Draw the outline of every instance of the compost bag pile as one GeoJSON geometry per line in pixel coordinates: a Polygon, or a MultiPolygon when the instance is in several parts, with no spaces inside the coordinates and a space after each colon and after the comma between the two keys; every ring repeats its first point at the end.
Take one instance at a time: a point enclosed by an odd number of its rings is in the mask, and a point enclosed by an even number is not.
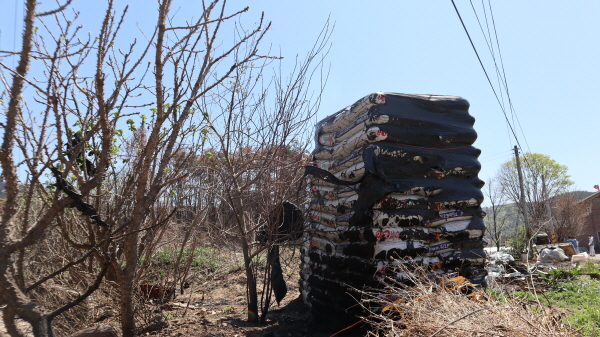
{"type": "Polygon", "coordinates": [[[461,97],[378,92],[368,95],[350,106],[320,121],[316,126],[316,147],[313,153],[314,165],[306,168],[312,194],[303,243],[300,286],[303,297],[315,316],[330,316],[332,312],[344,312],[358,308],[356,300],[360,295],[356,290],[381,287],[390,280],[410,282],[411,272],[418,269],[430,278],[447,273],[457,273],[475,284],[484,284],[486,274],[484,266],[484,214],[481,209],[483,182],[478,178],[480,150],[471,146],[478,136],[473,128],[474,118],[468,114],[469,102],[461,97]]]}

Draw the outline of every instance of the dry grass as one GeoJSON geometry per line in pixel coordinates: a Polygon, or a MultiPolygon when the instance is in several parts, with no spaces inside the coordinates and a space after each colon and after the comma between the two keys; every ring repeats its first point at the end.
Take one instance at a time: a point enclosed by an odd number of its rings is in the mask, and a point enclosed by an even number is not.
{"type": "MultiPolygon", "coordinates": [[[[58,308],[74,300],[79,296],[79,292],[73,289],[69,286],[62,285],[58,282],[55,282],[51,280],[42,285],[30,293],[36,302],[47,308],[58,308]]],[[[51,322],[55,333],[60,336],[69,334],[89,325],[91,321],[91,314],[87,300],[74,307],[57,317],[51,322]]]]}
{"type": "Polygon", "coordinates": [[[549,309],[535,310],[543,306],[537,306],[518,298],[505,297],[498,299],[473,286],[464,278],[447,276],[433,281],[423,277],[413,278],[414,285],[409,287],[401,284],[389,285],[384,294],[366,293],[367,299],[362,304],[369,307],[372,314],[366,319],[374,328],[369,336],[428,336],[571,336],[578,335],[577,331],[561,322],[563,314],[557,310],[549,309]]]}

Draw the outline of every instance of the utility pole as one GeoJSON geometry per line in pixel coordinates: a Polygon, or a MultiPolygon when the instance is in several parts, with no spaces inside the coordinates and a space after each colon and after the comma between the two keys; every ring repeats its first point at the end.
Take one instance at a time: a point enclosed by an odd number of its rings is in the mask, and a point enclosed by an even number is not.
{"type": "Polygon", "coordinates": [[[528,258],[532,258],[531,236],[531,232],[529,226],[528,213],[525,200],[523,177],[520,162],[519,154],[517,146],[514,146],[514,151],[516,160],[520,189],[520,200],[521,208],[523,213],[524,223],[526,233],[527,247],[527,252],[528,258]]]}

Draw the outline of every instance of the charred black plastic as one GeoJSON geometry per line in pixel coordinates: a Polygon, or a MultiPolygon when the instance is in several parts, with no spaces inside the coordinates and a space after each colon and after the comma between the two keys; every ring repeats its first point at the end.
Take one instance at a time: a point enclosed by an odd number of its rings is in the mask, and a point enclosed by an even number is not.
{"type": "Polygon", "coordinates": [[[346,186],[343,196],[357,194],[356,199],[332,199],[338,194],[316,193],[309,206],[314,210],[329,213],[334,220],[346,215],[344,222],[336,223],[328,217],[316,219],[327,219],[325,226],[341,229],[337,236],[313,226],[307,233],[302,259],[311,267],[304,275],[309,285],[306,301],[317,315],[329,309],[338,313],[353,305],[344,295],[349,286],[359,289],[363,286],[376,287],[384,275],[391,276],[394,269],[392,265],[405,259],[417,261],[438,261],[425,266],[434,275],[457,272],[477,284],[485,284],[484,254],[482,235],[485,229],[481,207],[483,182],[478,177],[481,166],[477,159],[481,151],[472,146],[477,136],[473,126],[475,119],[468,113],[469,103],[461,97],[388,93],[374,93],[359,100],[354,105],[331,116],[318,123],[316,132],[315,165],[307,168],[306,173],[313,177],[312,188],[325,192],[346,186]],[[470,221],[468,225],[452,231],[428,230],[454,221],[470,221]],[[377,238],[372,231],[377,228],[395,228],[393,239],[377,238]],[[352,172],[365,172],[353,181],[346,181],[348,175],[340,170],[353,166],[352,172]],[[335,142],[331,146],[320,145],[318,136],[324,133],[335,142]],[[314,238],[322,237],[329,241],[320,241],[314,238]],[[333,171],[328,171],[317,167],[327,167],[333,171]]]}

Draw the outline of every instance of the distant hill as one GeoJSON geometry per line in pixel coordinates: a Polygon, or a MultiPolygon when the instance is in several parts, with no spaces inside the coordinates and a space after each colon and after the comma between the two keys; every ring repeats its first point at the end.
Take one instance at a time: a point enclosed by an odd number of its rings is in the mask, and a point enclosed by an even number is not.
{"type": "MultiPolygon", "coordinates": [[[[518,224],[522,221],[518,215],[519,211],[516,203],[512,203],[504,205],[503,212],[508,219],[508,225],[504,228],[503,232],[506,238],[511,236],[515,231],[518,224]]],[[[578,200],[581,200],[595,193],[596,192],[580,191],[573,191],[576,195],[578,200]]],[[[489,214],[491,213],[491,207],[482,207],[483,211],[489,214]]],[[[486,225],[492,220],[490,216],[485,216],[487,217],[483,219],[486,225]]]]}
{"type": "MultiPolygon", "coordinates": [[[[573,193],[576,195],[578,200],[581,200],[586,198],[595,193],[596,192],[580,191],[574,191],[573,193]]],[[[514,213],[518,211],[518,207],[515,203],[506,204],[506,207],[507,212],[512,213],[514,213]]],[[[482,209],[487,213],[491,211],[491,207],[483,207],[482,209]]]]}
{"type": "Polygon", "coordinates": [[[573,194],[574,192],[577,196],[577,199],[580,200],[581,200],[595,193],[596,192],[580,191],[574,191],[573,194]]]}
{"type": "MultiPolygon", "coordinates": [[[[498,218],[507,217],[507,224],[502,230],[503,235],[505,239],[507,239],[513,236],[519,223],[520,223],[519,210],[516,203],[510,203],[502,206],[502,211],[498,218]]],[[[488,214],[484,219],[484,223],[486,224],[486,227],[491,228],[491,223],[493,220],[491,214],[491,207],[483,207],[482,210],[488,214]]],[[[488,237],[488,233],[486,233],[485,237],[488,237]]]]}

